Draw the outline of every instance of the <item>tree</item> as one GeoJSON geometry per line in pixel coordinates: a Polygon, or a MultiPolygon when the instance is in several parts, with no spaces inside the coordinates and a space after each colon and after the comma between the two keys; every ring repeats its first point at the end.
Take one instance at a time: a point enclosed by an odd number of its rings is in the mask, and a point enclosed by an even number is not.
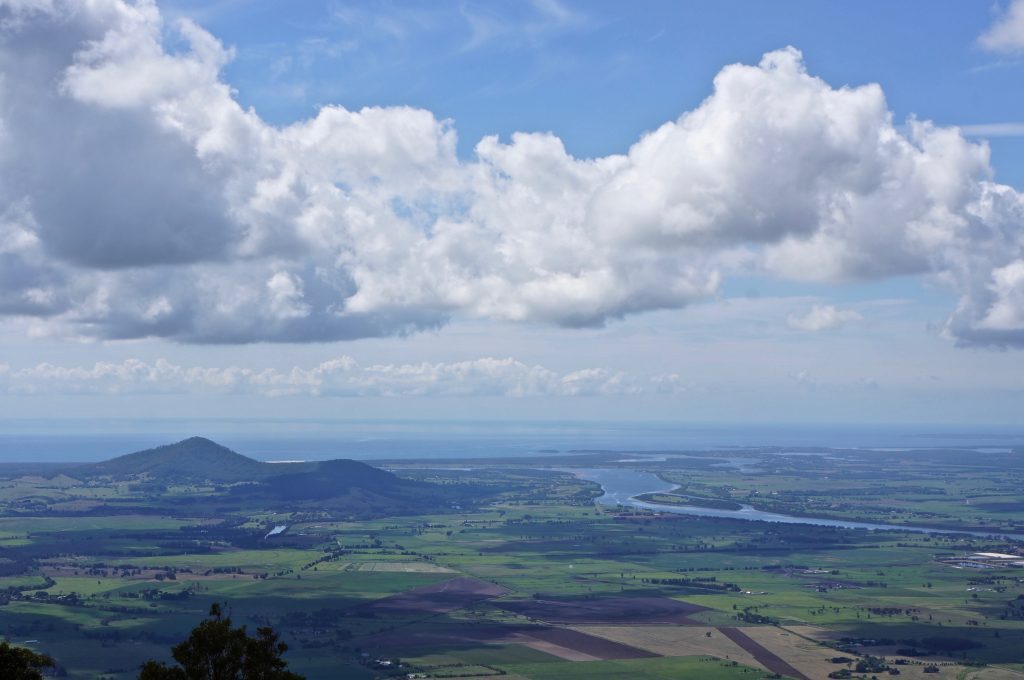
{"type": "Polygon", "coordinates": [[[255,636],[248,636],[245,625],[234,629],[230,617],[224,615],[219,604],[213,604],[207,619],[194,628],[186,640],[172,648],[172,655],[178,665],[173,667],[152,660],[143,665],[138,680],[306,680],[301,676],[287,670],[287,663],[281,657],[288,647],[270,627],[258,627],[255,636]]]}
{"type": "Polygon", "coordinates": [[[6,680],[42,680],[41,669],[54,667],[55,663],[49,656],[38,654],[26,648],[13,646],[4,641],[0,643],[0,676],[6,680]]]}

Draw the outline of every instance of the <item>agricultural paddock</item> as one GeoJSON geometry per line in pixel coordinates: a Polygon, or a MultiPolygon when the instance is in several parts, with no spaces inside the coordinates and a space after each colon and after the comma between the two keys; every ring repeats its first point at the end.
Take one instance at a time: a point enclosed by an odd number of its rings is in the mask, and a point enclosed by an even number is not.
{"type": "Polygon", "coordinates": [[[604,597],[560,599],[539,596],[531,599],[521,600],[504,600],[497,604],[500,608],[532,619],[553,623],[574,625],[607,623],[612,624],[646,624],[661,623],[696,624],[690,615],[703,611],[704,607],[669,598],[657,597],[604,597]]]}
{"type": "Polygon", "coordinates": [[[665,625],[629,626],[588,626],[574,626],[576,630],[646,650],[661,656],[711,656],[726,660],[734,660],[746,665],[759,666],[754,657],[714,627],[665,625]]]}
{"type": "Polygon", "coordinates": [[[660,656],[652,652],[620,642],[592,635],[578,630],[554,627],[537,627],[512,635],[512,640],[521,641],[525,646],[557,656],[564,659],[581,661],[646,658],[660,656]]]}
{"type": "Polygon", "coordinates": [[[473,578],[460,577],[418,587],[401,593],[376,600],[360,607],[357,612],[377,615],[386,613],[399,615],[438,614],[458,610],[477,602],[498,597],[508,592],[506,588],[473,578]]]}
{"type": "Polygon", "coordinates": [[[346,562],[338,564],[337,569],[343,571],[375,572],[382,573],[417,573],[440,574],[452,574],[459,573],[454,570],[443,566],[425,562],[376,561],[367,561],[365,562],[346,562]]]}
{"type": "MultiPolygon", "coordinates": [[[[227,602],[237,623],[273,626],[291,647],[286,656],[294,669],[310,678],[374,678],[374,672],[360,665],[362,652],[376,654],[441,674],[497,668],[506,680],[661,678],[757,679],[768,675],[750,653],[718,629],[730,628],[815,680],[838,668],[828,657],[854,654],[817,646],[800,635],[838,646],[844,637],[888,639],[888,646],[853,647],[853,651],[891,654],[906,639],[955,634],[979,645],[936,660],[945,680],[1021,680],[1024,676],[1003,668],[968,668],[962,660],[1006,664],[1019,660],[1024,630],[1024,574],[1019,570],[955,570],[936,562],[939,555],[1014,551],[1015,547],[993,539],[778,525],[594,508],[586,499],[587,484],[494,466],[460,476],[519,484],[492,505],[408,516],[362,519],[269,506],[198,517],[192,504],[150,506],[148,515],[0,516],[0,590],[13,595],[0,609],[0,634],[56,656],[73,680],[132,680],[142,659],[161,657],[217,602],[227,602]],[[290,525],[284,539],[263,540],[268,525],[290,525]]],[[[671,460],[658,467],[692,486],[687,493],[797,509],[825,473],[783,460],[771,469],[674,468],[671,460]]],[[[907,489],[911,475],[922,478],[901,502],[935,510],[982,487],[1024,485],[1024,470],[984,477],[975,471],[928,482],[933,468],[902,466],[897,481],[907,489]]],[[[838,492],[853,486],[834,514],[881,513],[878,494],[864,486],[865,465],[841,456],[824,462],[830,478],[821,488],[838,492]]],[[[117,498],[122,489],[65,487],[45,490],[66,504],[74,493],[87,500],[117,498]]],[[[901,666],[903,677],[922,677],[923,663],[901,666]]],[[[955,506],[965,521],[977,519],[976,505],[955,506]]],[[[885,494],[897,494],[895,482],[885,486],[885,494]]]]}
{"type": "Polygon", "coordinates": [[[542,625],[504,625],[431,622],[360,638],[359,643],[362,648],[383,654],[393,650],[402,650],[403,655],[425,655],[429,653],[464,653],[468,649],[493,649],[522,647],[542,652],[552,658],[581,661],[644,658],[658,656],[655,652],[578,630],[542,625]]]}
{"type": "Polygon", "coordinates": [[[682,678],[693,678],[703,680],[761,680],[770,676],[761,670],[710,657],[658,657],[654,658],[622,660],[578,662],[567,661],[536,664],[504,664],[499,667],[511,674],[531,680],[622,680],[626,678],[633,680],[678,680],[682,678]]]}
{"type": "MultiPolygon", "coordinates": [[[[769,627],[745,627],[744,632],[767,648],[786,659],[798,669],[813,678],[824,677],[830,672],[843,667],[829,662],[830,658],[838,656],[850,656],[825,647],[822,643],[836,643],[836,633],[818,627],[808,626],[788,626],[783,628],[769,627]]],[[[901,677],[944,680],[1024,680],[1024,672],[1003,668],[990,667],[986,668],[968,667],[941,656],[908,657],[895,653],[895,646],[869,648],[869,652],[895,662],[903,662],[900,666],[901,677]],[[933,665],[939,673],[925,673],[924,669],[933,665]]]]}
{"type": "Polygon", "coordinates": [[[747,635],[744,628],[725,627],[718,629],[720,633],[726,636],[753,656],[759,665],[778,675],[794,678],[798,680],[810,680],[810,678],[795,667],[785,659],[747,635]]]}
{"type": "Polygon", "coordinates": [[[832,663],[830,659],[841,656],[836,650],[826,647],[819,643],[800,636],[796,632],[772,626],[749,626],[741,629],[748,637],[778,656],[784,659],[795,668],[810,678],[825,678],[831,672],[844,667],[832,663]]]}

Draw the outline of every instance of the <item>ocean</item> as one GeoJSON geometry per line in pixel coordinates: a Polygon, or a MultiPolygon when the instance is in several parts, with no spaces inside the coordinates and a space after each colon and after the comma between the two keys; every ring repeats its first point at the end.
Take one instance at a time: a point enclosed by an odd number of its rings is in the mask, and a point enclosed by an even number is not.
{"type": "Polygon", "coordinates": [[[636,452],[704,450],[773,446],[797,447],[903,449],[948,447],[1003,451],[1024,446],[1024,428],[1011,426],[861,425],[690,424],[672,423],[546,422],[248,420],[166,420],[143,421],[111,420],[0,421],[0,462],[81,462],[101,460],[198,435],[204,436],[258,460],[317,460],[346,457],[360,460],[458,457],[471,458],[529,456],[585,450],[636,452]]]}

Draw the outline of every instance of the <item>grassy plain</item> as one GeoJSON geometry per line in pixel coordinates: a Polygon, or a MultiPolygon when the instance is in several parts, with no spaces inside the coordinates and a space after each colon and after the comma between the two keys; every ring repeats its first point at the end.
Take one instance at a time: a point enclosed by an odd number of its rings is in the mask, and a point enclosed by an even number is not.
{"type": "MultiPolygon", "coordinates": [[[[436,677],[573,678],[764,678],[773,671],[720,631],[740,626],[748,637],[811,679],[850,667],[868,655],[908,661],[898,667],[903,676],[998,680],[1019,674],[1024,637],[1024,569],[956,569],[937,558],[980,551],[1017,551],[1020,545],[998,537],[867,531],[710,518],[593,505],[598,488],[564,471],[524,469],[521,461],[476,463],[478,470],[403,470],[402,475],[450,485],[478,485],[490,490],[487,502],[419,514],[365,518],[291,508],[220,505],[214,485],[172,489],[183,498],[206,494],[200,503],[154,501],[152,512],[68,511],[68,503],[133,493],[125,483],[94,481],[78,486],[69,478],[17,477],[0,484],[0,635],[53,655],[70,678],[133,678],[144,659],[165,657],[215,602],[225,602],[238,623],[275,626],[289,646],[291,668],[312,678],[436,677]],[[667,601],[686,604],[684,622],[651,624],[667,601]],[[574,624],[556,623],[565,607],[595,612],[606,620],[574,624]],[[495,594],[475,596],[464,588],[478,581],[495,594]],[[274,525],[287,525],[284,534],[265,536],[274,525]]],[[[680,484],[686,493],[799,513],[819,508],[823,515],[911,523],[1015,528],[1024,525],[1024,513],[1013,510],[1019,474],[961,465],[944,452],[932,463],[899,455],[876,489],[868,489],[866,454],[830,454],[816,465],[772,453],[745,453],[742,469],[693,462],[694,456],[634,464],[680,484]],[[831,493],[842,501],[820,509],[817,502],[831,493]],[[999,502],[999,511],[977,510],[999,502]]],[[[581,454],[580,465],[617,464],[581,454]]]]}

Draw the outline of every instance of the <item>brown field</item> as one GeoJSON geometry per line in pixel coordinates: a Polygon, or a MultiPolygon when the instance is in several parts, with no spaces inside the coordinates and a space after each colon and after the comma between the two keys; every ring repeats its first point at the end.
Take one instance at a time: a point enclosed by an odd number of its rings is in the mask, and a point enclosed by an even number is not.
{"type": "Polygon", "coordinates": [[[987,668],[974,671],[967,675],[967,680],[1020,680],[1024,677],[1024,673],[1010,669],[996,668],[987,668]]]}
{"type": "Polygon", "coordinates": [[[602,597],[604,598],[563,600],[555,599],[536,599],[508,601],[497,603],[502,609],[527,617],[551,623],[574,624],[639,624],[672,623],[688,625],[700,625],[688,617],[707,608],[668,598],[650,597],[602,597]]]}
{"type": "Polygon", "coordinates": [[[646,650],[661,656],[709,656],[736,661],[742,664],[754,667],[760,666],[751,654],[713,627],[697,626],[656,625],[652,626],[584,626],[576,628],[577,630],[646,650]]]}
{"type": "Polygon", "coordinates": [[[659,656],[658,654],[626,644],[566,628],[544,627],[536,627],[514,635],[510,640],[541,651],[570,660],[602,660],[647,658],[659,656]]]}
{"type": "Polygon", "coordinates": [[[810,680],[810,678],[798,670],[785,660],[750,637],[741,628],[723,627],[718,630],[752,655],[760,665],[777,674],[794,678],[798,680],[810,680]]]}
{"type": "Polygon", "coordinates": [[[523,637],[525,638],[515,640],[516,643],[567,661],[591,661],[600,660],[600,658],[586,653],[559,645],[546,641],[523,637]]]}
{"type": "Polygon", "coordinates": [[[384,651],[400,650],[407,655],[411,648],[461,647],[485,644],[517,644],[544,652],[558,658],[577,661],[645,658],[659,655],[637,647],[574,630],[547,626],[516,625],[448,624],[431,626],[421,630],[404,629],[392,632],[378,634],[360,639],[359,643],[362,648],[384,651]]]}
{"type": "Polygon", "coordinates": [[[445,613],[457,610],[479,601],[501,596],[507,592],[506,588],[484,581],[467,577],[460,577],[441,582],[416,588],[391,596],[380,599],[358,608],[359,612],[375,613],[379,612],[416,614],[421,613],[445,613]]]}
{"type": "Polygon", "coordinates": [[[851,655],[843,654],[803,637],[794,630],[789,630],[772,626],[754,626],[741,629],[747,636],[784,659],[799,671],[812,678],[825,678],[831,672],[841,669],[846,666],[831,663],[830,658],[851,655]]]}

